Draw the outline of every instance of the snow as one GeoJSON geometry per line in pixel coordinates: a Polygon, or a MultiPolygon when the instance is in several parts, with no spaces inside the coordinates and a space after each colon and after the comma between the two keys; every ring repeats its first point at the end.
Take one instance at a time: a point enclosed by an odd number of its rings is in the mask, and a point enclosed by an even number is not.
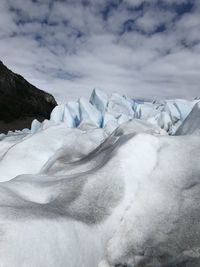
{"type": "Polygon", "coordinates": [[[57,123],[51,120],[49,120],[45,119],[42,123],[42,129],[44,130],[48,128],[57,124],[57,123]]]}
{"type": "Polygon", "coordinates": [[[16,138],[9,142],[5,138],[5,142],[2,141],[0,148],[0,156],[2,153],[3,158],[0,162],[0,181],[6,181],[18,175],[25,173],[30,173],[34,174],[40,172],[43,166],[47,163],[49,159],[55,155],[56,151],[62,151],[63,148],[69,151],[73,150],[73,154],[69,153],[69,160],[76,160],[83,155],[87,154],[93,149],[100,144],[100,143],[105,137],[105,133],[100,129],[95,129],[90,133],[86,133],[78,129],[72,129],[68,128],[66,124],[63,123],[55,126],[52,126],[33,135],[28,135],[25,137],[20,139],[16,138]],[[95,133],[95,138],[92,137],[95,133]],[[7,167],[12,165],[12,168],[7,167]]]}
{"type": "Polygon", "coordinates": [[[110,134],[115,130],[116,130],[119,125],[118,125],[117,121],[112,121],[112,120],[108,122],[104,128],[104,131],[109,135],[110,134]]]}
{"type": "Polygon", "coordinates": [[[189,248],[200,248],[199,223],[199,217],[200,207],[199,203],[200,143],[199,137],[195,135],[177,136],[169,136],[159,127],[143,120],[135,119],[122,124],[110,134],[95,126],[82,129],[68,127],[65,122],[53,125],[34,134],[16,135],[5,137],[1,142],[2,155],[0,163],[1,182],[0,187],[0,202],[1,232],[3,236],[3,241],[0,252],[0,265],[8,267],[22,266],[39,267],[76,267],[141,266],[147,267],[158,263],[168,266],[168,260],[175,264],[181,260],[196,260],[189,248]]]}
{"type": "Polygon", "coordinates": [[[200,141],[199,137],[200,121],[200,105],[198,101],[170,100],[152,103],[148,102],[137,103],[126,97],[114,94],[109,98],[95,88],[89,101],[84,98],[58,106],[52,111],[51,119],[43,122],[33,121],[31,130],[16,131],[0,137],[0,218],[1,222],[0,259],[0,266],[13,267],[17,266],[40,267],[106,267],[127,266],[131,267],[178,266],[186,266],[195,267],[200,266],[200,231],[199,224],[200,204],[199,200],[200,190],[200,141]],[[170,136],[178,127],[177,136],[170,136]]]}
{"type": "Polygon", "coordinates": [[[24,128],[22,131],[22,133],[28,134],[29,132],[30,134],[30,130],[28,128],[24,128]]]}
{"type": "Polygon", "coordinates": [[[121,124],[130,120],[130,117],[124,114],[121,114],[118,119],[117,122],[118,120],[118,124],[121,124]]]}

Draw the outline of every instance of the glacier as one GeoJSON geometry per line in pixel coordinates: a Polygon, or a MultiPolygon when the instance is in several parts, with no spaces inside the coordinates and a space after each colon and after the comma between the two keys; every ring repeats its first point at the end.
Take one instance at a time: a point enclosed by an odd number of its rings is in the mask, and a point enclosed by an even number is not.
{"type": "Polygon", "coordinates": [[[177,130],[175,134],[178,135],[195,134],[200,134],[200,102],[196,103],[192,110],[180,126],[177,130]]]}
{"type": "Polygon", "coordinates": [[[200,100],[170,100],[151,102],[139,102],[115,93],[109,96],[95,88],[89,100],[84,98],[57,106],[52,112],[50,119],[41,123],[34,119],[31,128],[0,135],[0,214],[1,221],[0,232],[0,266],[4,267],[67,267],[200,267],[200,261],[200,150],[199,128],[200,130],[200,100]]]}
{"type": "MultiPolygon", "coordinates": [[[[76,101],[71,101],[65,104],[61,104],[55,107],[51,114],[50,121],[55,124],[58,124],[64,122],[71,128],[79,127],[83,124],[89,124],[99,128],[107,128],[110,132],[115,129],[121,124],[132,119],[142,119],[160,127],[170,135],[174,135],[177,130],[192,110],[195,105],[200,100],[182,100],[184,99],[167,100],[148,102],[139,102],[129,98],[126,96],[122,96],[117,93],[114,93],[109,96],[104,92],[98,89],[94,89],[89,99],[88,99],[82,97],[76,101]]],[[[42,126],[34,121],[31,128],[31,132],[39,131],[42,126]]]]}

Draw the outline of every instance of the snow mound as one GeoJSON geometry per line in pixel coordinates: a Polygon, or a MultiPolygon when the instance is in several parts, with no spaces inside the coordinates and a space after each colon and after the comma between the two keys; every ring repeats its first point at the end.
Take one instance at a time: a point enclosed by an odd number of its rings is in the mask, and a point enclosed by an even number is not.
{"type": "MultiPolygon", "coordinates": [[[[68,128],[69,117],[64,115],[67,106],[67,115],[70,108],[66,105],[54,111],[52,124],[45,128],[41,128],[34,134],[17,132],[1,137],[0,154],[0,207],[1,233],[0,266],[13,267],[17,266],[44,267],[78,267],[105,267],[128,266],[132,267],[169,266],[186,266],[195,267],[200,266],[200,231],[199,227],[200,207],[200,139],[196,134],[177,136],[170,136],[157,125],[140,119],[134,119],[124,122],[111,132],[112,124],[119,120],[112,113],[115,120],[107,122],[105,128],[98,128],[97,123],[102,115],[101,111],[90,113],[94,106],[85,100],[81,100],[80,119],[82,121],[79,128],[68,128]]],[[[124,115],[130,117],[129,109],[125,104],[124,109],[124,115]]],[[[172,117],[167,112],[162,110],[163,114],[168,114],[168,118],[160,118],[165,121],[172,117]]],[[[73,111],[77,105],[72,104],[73,111]]],[[[193,110],[199,109],[199,104],[193,110]]],[[[115,112],[120,110],[115,106],[115,112]]]]}

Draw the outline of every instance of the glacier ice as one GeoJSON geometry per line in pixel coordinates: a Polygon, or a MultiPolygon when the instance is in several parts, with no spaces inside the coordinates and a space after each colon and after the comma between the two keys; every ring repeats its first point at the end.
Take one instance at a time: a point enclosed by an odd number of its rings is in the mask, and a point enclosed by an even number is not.
{"type": "Polygon", "coordinates": [[[0,135],[0,215],[1,223],[0,230],[2,238],[0,242],[0,266],[13,267],[19,266],[40,267],[78,267],[114,267],[118,266],[139,267],[173,267],[200,267],[200,228],[199,224],[200,204],[200,138],[200,104],[199,100],[189,101],[179,99],[150,102],[136,101],[114,93],[110,97],[96,88],[89,100],[82,98],[57,106],[52,112],[50,120],[46,120],[41,123],[36,120],[32,122],[31,130],[15,131],[5,135],[0,135]]]}
{"type": "Polygon", "coordinates": [[[125,114],[121,114],[118,118],[117,122],[118,120],[118,124],[121,124],[130,120],[130,117],[125,114]]]}
{"type": "Polygon", "coordinates": [[[115,129],[119,125],[127,121],[134,119],[140,119],[145,120],[155,125],[157,125],[166,131],[172,136],[177,130],[191,111],[194,105],[200,101],[198,99],[189,101],[181,99],[169,100],[155,101],[151,102],[141,101],[131,99],[126,96],[122,96],[117,93],[114,93],[110,96],[98,89],[94,89],[89,100],[83,97],[76,101],[71,101],[67,103],[56,106],[52,112],[49,123],[45,120],[40,127],[35,127],[34,133],[38,131],[42,128],[46,128],[59,123],[65,123],[70,128],[80,127],[79,128],[97,127],[101,128],[106,127],[109,132],[115,129]]]}
{"type": "Polygon", "coordinates": [[[159,126],[163,129],[167,131],[169,131],[173,124],[172,123],[171,117],[170,117],[169,113],[162,111],[156,118],[159,126]]]}
{"type": "Polygon", "coordinates": [[[106,112],[104,116],[103,125],[104,128],[106,126],[108,122],[113,121],[117,123],[118,126],[117,118],[114,117],[114,115],[108,112],[106,112]]]}
{"type": "Polygon", "coordinates": [[[3,139],[5,136],[5,134],[1,133],[0,136],[0,140],[4,140],[3,139]]]}
{"type": "Polygon", "coordinates": [[[132,104],[126,98],[122,96],[117,93],[113,93],[109,99],[107,109],[107,111],[111,114],[116,118],[117,118],[122,114],[132,117],[133,117],[134,113],[134,111],[132,107],[132,104]]]}
{"type": "Polygon", "coordinates": [[[200,204],[199,200],[200,186],[199,174],[200,146],[199,136],[194,134],[177,136],[169,136],[159,126],[140,119],[135,119],[121,124],[111,133],[95,126],[83,129],[71,128],[65,123],[54,124],[33,134],[15,134],[2,138],[0,148],[0,172],[1,176],[0,191],[0,203],[1,233],[3,237],[0,253],[0,265],[8,267],[22,266],[53,267],[78,267],[99,267],[128,266],[132,267],[167,266],[184,266],[197,267],[200,262],[200,257],[197,252],[200,247],[199,224],[200,204]]]}
{"type": "Polygon", "coordinates": [[[143,104],[139,104],[138,107],[140,109],[139,113],[141,114],[137,117],[143,119],[148,119],[150,117],[155,117],[159,112],[158,108],[157,110],[156,107],[157,109],[156,105],[152,104],[153,103],[144,102],[143,104]]]}
{"type": "Polygon", "coordinates": [[[54,123],[59,123],[63,121],[64,112],[65,106],[64,104],[60,105],[57,105],[53,110],[51,113],[51,115],[50,120],[56,122],[54,123]]]}
{"type": "Polygon", "coordinates": [[[63,120],[67,125],[67,126],[71,128],[75,128],[76,126],[76,121],[71,114],[69,109],[67,105],[65,105],[63,116],[63,120]]]}
{"type": "Polygon", "coordinates": [[[164,111],[168,113],[169,114],[171,118],[173,123],[175,123],[181,119],[181,115],[180,113],[174,104],[175,103],[172,103],[168,101],[167,103],[166,101],[166,104],[164,108],[164,111]]]}
{"type": "Polygon", "coordinates": [[[187,101],[182,100],[178,100],[178,99],[174,101],[174,104],[179,112],[181,117],[181,120],[185,120],[185,119],[191,111],[192,109],[191,105],[188,104],[187,101]]]}
{"type": "Polygon", "coordinates": [[[108,98],[107,94],[100,90],[96,89],[94,89],[91,95],[90,99],[90,103],[98,109],[101,113],[102,114],[104,114],[106,110],[108,102],[108,98]]]}
{"type": "Polygon", "coordinates": [[[38,134],[22,136],[17,136],[12,138],[6,138],[2,142],[0,148],[0,155],[3,154],[3,159],[0,163],[0,181],[6,181],[11,179],[11,178],[24,173],[30,173],[34,174],[39,172],[42,168],[47,163],[50,158],[55,156],[56,151],[62,151],[63,148],[69,152],[69,160],[76,160],[83,155],[85,156],[87,154],[102,142],[107,134],[101,129],[95,129],[86,132],[79,129],[73,129],[69,128],[66,124],[63,123],[58,125],[54,125],[38,132],[38,134]],[[7,168],[10,164],[13,168],[7,168]]]}
{"type": "Polygon", "coordinates": [[[177,130],[176,133],[176,135],[196,134],[200,134],[200,102],[196,103],[191,112],[186,118],[177,130]]]}
{"type": "Polygon", "coordinates": [[[80,119],[81,122],[89,122],[97,126],[97,127],[101,127],[103,119],[102,114],[85,98],[81,97],[79,100],[80,119]]]}
{"type": "Polygon", "coordinates": [[[32,122],[31,127],[31,133],[33,134],[39,131],[41,128],[42,127],[40,122],[36,119],[35,118],[32,122]]]}
{"type": "Polygon", "coordinates": [[[79,103],[75,101],[70,101],[67,103],[67,107],[68,107],[71,114],[74,120],[74,124],[77,126],[79,125],[80,121],[80,114],[79,107],[79,103]]]}

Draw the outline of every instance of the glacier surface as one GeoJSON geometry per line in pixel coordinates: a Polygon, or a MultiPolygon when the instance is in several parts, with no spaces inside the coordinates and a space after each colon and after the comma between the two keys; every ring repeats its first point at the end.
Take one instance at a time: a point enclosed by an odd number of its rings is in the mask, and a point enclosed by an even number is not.
{"type": "Polygon", "coordinates": [[[102,91],[94,90],[89,101],[84,98],[58,106],[53,111],[50,119],[43,122],[33,121],[31,130],[26,129],[22,131],[10,132],[6,135],[0,135],[0,217],[1,221],[0,232],[0,266],[4,267],[67,267],[200,267],[200,145],[199,132],[200,126],[198,101],[169,100],[152,103],[146,102],[141,103],[115,93],[109,98],[102,91]]]}
{"type": "MultiPolygon", "coordinates": [[[[62,104],[55,107],[51,114],[50,120],[52,124],[66,123],[68,127],[73,128],[79,127],[83,124],[89,124],[99,128],[106,128],[111,131],[117,128],[120,124],[136,118],[144,120],[156,125],[165,130],[168,134],[173,135],[175,134],[177,130],[190,113],[195,104],[199,102],[199,100],[186,100],[180,99],[149,102],[139,102],[133,99],[114,93],[110,96],[109,96],[104,92],[98,89],[94,89],[89,100],[82,97],[76,101],[72,101],[65,104],[62,104]]],[[[34,121],[31,127],[31,132],[34,133],[40,130],[42,127],[38,122],[34,121]]]]}

